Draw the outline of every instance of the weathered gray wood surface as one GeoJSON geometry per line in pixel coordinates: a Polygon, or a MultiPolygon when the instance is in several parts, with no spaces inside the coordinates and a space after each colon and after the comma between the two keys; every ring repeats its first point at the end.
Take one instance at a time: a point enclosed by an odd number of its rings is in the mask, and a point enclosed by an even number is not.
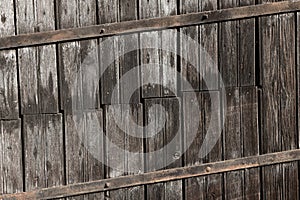
{"type": "MultiPolygon", "coordinates": [[[[106,169],[106,178],[111,178],[129,175],[139,174],[143,173],[144,169],[144,158],[142,153],[144,149],[143,140],[141,136],[136,134],[137,133],[135,127],[130,125],[126,119],[130,116],[134,122],[141,126],[143,122],[143,109],[142,104],[120,104],[118,105],[114,105],[106,106],[105,111],[106,118],[105,131],[106,136],[112,145],[106,143],[106,158],[108,165],[106,169]],[[140,153],[140,155],[133,158],[131,155],[135,153],[140,153]],[[121,121],[118,121],[115,115],[119,115],[121,121]],[[128,135],[128,133],[135,134],[133,135],[128,135]],[[124,128],[123,131],[120,127],[124,128]]],[[[127,189],[123,189],[112,191],[106,194],[106,198],[117,199],[144,199],[144,187],[142,186],[127,189]]]]}
{"type": "MultiPolygon", "coordinates": [[[[16,51],[12,50],[2,51],[0,53],[0,119],[18,119],[19,116],[18,97],[17,70],[16,51]]],[[[8,36],[15,34],[14,9],[13,0],[1,2],[0,7],[0,14],[1,18],[0,23],[0,37],[8,36]]]]}
{"type": "MultiPolygon", "coordinates": [[[[185,154],[185,166],[190,166],[219,161],[222,159],[222,150],[221,141],[218,141],[216,145],[213,148],[211,152],[206,152],[209,154],[203,158],[200,157],[200,151],[201,146],[205,146],[208,144],[204,144],[204,139],[206,135],[211,121],[213,120],[214,130],[220,131],[221,123],[220,113],[217,119],[211,119],[211,112],[218,112],[212,109],[211,104],[210,94],[207,92],[198,92],[195,97],[189,92],[185,92],[183,99],[183,106],[184,132],[185,132],[184,136],[189,136],[189,134],[193,129],[195,123],[199,122],[199,127],[195,138],[185,154]],[[195,113],[200,111],[194,110],[194,105],[196,101],[201,108],[200,115],[200,119],[195,119],[195,113]]],[[[185,180],[185,199],[222,199],[222,174],[216,174],[214,175],[192,178],[185,180]]],[[[218,99],[220,98],[219,92],[213,92],[214,97],[218,99]]],[[[184,145],[187,146],[186,142],[184,145]]]]}
{"type": "MultiPolygon", "coordinates": [[[[263,71],[262,114],[262,153],[276,152],[284,150],[297,148],[296,119],[296,87],[295,56],[295,14],[285,14],[261,18],[260,24],[261,28],[261,68],[263,71]]],[[[298,198],[298,174],[298,168],[297,163],[290,163],[281,165],[267,167],[263,168],[262,175],[263,197],[267,199],[273,199],[277,197],[286,198],[298,198]]]]}
{"type": "Polygon", "coordinates": [[[18,193],[23,191],[23,164],[22,151],[21,128],[21,120],[12,120],[10,121],[0,121],[0,165],[1,169],[0,174],[0,193],[3,194],[18,193]]]}
{"type": "MultiPolygon", "coordinates": [[[[181,101],[177,98],[166,98],[162,99],[158,98],[156,99],[150,99],[145,101],[145,124],[156,124],[156,127],[151,126],[147,129],[145,134],[147,137],[145,145],[146,152],[149,153],[161,150],[160,154],[150,154],[145,157],[146,161],[146,171],[149,172],[158,170],[162,167],[168,169],[178,167],[182,165],[180,154],[182,150],[182,142],[181,119],[180,120],[181,113],[181,101]],[[166,145],[173,141],[173,148],[166,148],[166,145]],[[173,163],[168,164],[170,160],[173,163]],[[156,106],[155,107],[151,109],[152,106],[156,106]],[[160,123],[161,127],[157,125],[160,123]]],[[[155,184],[147,186],[147,199],[181,199],[183,194],[182,181],[178,181],[155,184]]]]}
{"type": "Polygon", "coordinates": [[[56,186],[63,185],[64,181],[64,158],[63,139],[62,114],[56,114],[54,115],[28,115],[24,116],[23,132],[24,136],[24,150],[25,182],[25,190],[30,191],[42,188],[52,187],[56,186]]]}
{"type": "MultiPolygon", "coordinates": [[[[20,79],[21,105],[21,112],[24,114],[53,113],[58,113],[58,107],[57,69],[56,60],[56,49],[54,44],[50,46],[46,46],[25,48],[18,50],[18,59],[20,79]]],[[[41,1],[16,1],[16,14],[17,22],[16,26],[17,30],[17,34],[31,33],[44,31],[55,30],[54,2],[48,1],[43,2],[41,1]]]]}

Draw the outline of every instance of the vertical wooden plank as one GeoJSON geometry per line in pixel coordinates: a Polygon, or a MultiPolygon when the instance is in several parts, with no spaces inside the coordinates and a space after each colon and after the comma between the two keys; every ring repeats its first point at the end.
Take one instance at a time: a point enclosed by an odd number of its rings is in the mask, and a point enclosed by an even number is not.
{"type": "MultiPolygon", "coordinates": [[[[142,173],[144,171],[143,144],[143,139],[139,136],[133,137],[132,135],[128,135],[128,133],[133,134],[137,133],[134,127],[127,123],[126,118],[131,116],[134,122],[138,124],[138,125],[142,125],[143,121],[143,115],[142,104],[120,104],[116,105],[110,105],[105,107],[106,111],[106,136],[110,141],[112,145],[108,143],[106,145],[106,157],[108,165],[106,172],[106,178],[110,178],[122,176],[132,174],[130,175],[142,173]],[[135,160],[129,155],[133,153],[141,153],[135,160]],[[118,123],[115,119],[114,115],[119,115],[119,117],[122,121],[118,123]],[[123,131],[120,127],[126,128],[123,131]]],[[[109,192],[106,196],[112,199],[144,199],[144,186],[139,186],[128,189],[121,189],[109,192]]]]}
{"type": "MultiPolygon", "coordinates": [[[[174,96],[177,89],[177,77],[171,76],[170,77],[170,73],[177,72],[177,56],[167,51],[163,51],[160,49],[150,49],[151,44],[156,44],[160,48],[164,48],[162,47],[173,49],[173,50],[177,48],[177,30],[165,30],[161,31],[144,32],[140,34],[141,56],[141,64],[156,64],[154,68],[149,69],[141,68],[141,76],[143,87],[142,94],[143,98],[156,97],[170,96],[174,96]],[[160,84],[154,84],[154,82],[158,83],[160,84]],[[164,65],[165,67],[161,66],[164,65]]],[[[177,13],[177,3],[175,0],[165,1],[150,1],[142,0],[139,5],[140,11],[140,19],[159,17],[174,15],[177,13]]]]}
{"type": "MultiPolygon", "coordinates": [[[[195,97],[190,92],[185,92],[183,98],[183,107],[184,131],[186,136],[191,132],[194,125],[198,123],[199,125],[196,137],[195,138],[185,154],[185,166],[190,166],[199,164],[213,162],[222,160],[222,150],[221,141],[219,140],[210,152],[206,152],[209,154],[204,158],[199,158],[199,151],[202,145],[207,145],[202,143],[208,131],[209,125],[215,126],[212,129],[216,131],[221,131],[220,128],[221,123],[220,114],[216,119],[211,119],[211,114],[214,112],[219,112],[216,110],[212,110],[212,105],[211,98],[210,94],[215,96],[213,98],[219,100],[219,92],[197,92],[195,97]],[[200,118],[196,118],[197,114],[200,110],[195,110],[193,105],[197,101],[201,109],[200,112],[200,118]],[[209,123],[213,120],[212,124],[209,123]]],[[[213,175],[206,176],[187,179],[185,182],[185,199],[222,199],[222,174],[217,174],[213,175]]],[[[219,104],[220,102],[214,102],[219,104]]]]}
{"type": "MultiPolygon", "coordinates": [[[[245,19],[247,20],[242,20],[226,22],[220,24],[219,47],[220,45],[220,68],[224,83],[225,86],[251,86],[255,85],[255,19],[245,19]],[[253,27],[250,30],[249,27],[253,27]]],[[[227,8],[239,6],[253,5],[256,2],[253,0],[249,0],[245,1],[220,1],[220,8],[227,8]]]]}
{"type": "MultiPolygon", "coordinates": [[[[211,90],[216,90],[219,88],[218,83],[218,78],[219,80],[218,73],[218,59],[218,23],[212,24],[207,24],[199,26],[199,32],[200,40],[199,42],[201,46],[200,53],[200,74],[206,78],[207,82],[204,82],[204,78],[200,77],[200,90],[207,90],[208,87],[211,90]]],[[[199,1],[200,11],[207,11],[216,10],[218,6],[217,0],[206,0],[204,1],[199,1]]]]}
{"type": "MultiPolygon", "coordinates": [[[[0,119],[18,119],[19,116],[18,99],[17,71],[16,52],[13,50],[6,51],[1,51],[0,54],[0,119]]],[[[13,0],[1,2],[0,7],[0,37],[15,35],[14,11],[14,7],[13,0]]]]}
{"type": "MultiPolygon", "coordinates": [[[[160,70],[161,76],[161,96],[164,97],[176,96],[177,86],[177,54],[172,53],[169,51],[160,51],[160,64],[164,67],[160,70]],[[170,74],[172,73],[176,75],[175,76],[170,74]]],[[[160,32],[160,39],[161,47],[173,50],[177,50],[177,31],[178,30],[175,29],[171,30],[164,30],[160,32]]],[[[175,15],[177,14],[177,0],[171,0],[167,1],[160,1],[160,17],[175,15]]]]}
{"type": "MultiPolygon", "coordinates": [[[[146,143],[146,153],[161,150],[161,154],[157,155],[158,157],[154,155],[149,154],[146,158],[146,171],[148,172],[158,170],[157,166],[164,167],[165,165],[165,169],[179,167],[181,166],[181,158],[175,155],[182,151],[181,142],[181,137],[176,137],[175,138],[176,134],[181,134],[180,125],[181,121],[180,100],[176,98],[165,98],[161,99],[149,99],[145,100],[145,124],[153,123],[155,125],[147,129],[145,135],[147,136],[146,143]],[[174,143],[176,148],[174,152],[167,152],[171,150],[165,147],[174,137],[175,139],[174,143]],[[159,123],[164,119],[166,120],[161,130],[159,128],[159,123]],[[167,166],[168,161],[170,161],[169,155],[172,155],[172,163],[167,166]],[[155,106],[154,110],[150,110],[151,106],[155,106]]],[[[160,183],[147,186],[147,199],[182,199],[182,181],[172,181],[174,182],[160,183]]]]}
{"type": "Polygon", "coordinates": [[[25,183],[26,191],[31,191],[40,188],[44,188],[58,186],[63,184],[64,176],[64,159],[62,121],[62,115],[59,114],[55,115],[28,115],[24,116],[24,126],[23,133],[24,131],[25,167],[25,175],[26,179],[25,183]]]}
{"type": "MultiPolygon", "coordinates": [[[[62,109],[69,113],[73,110],[90,109],[95,109],[99,108],[99,76],[98,45],[97,40],[85,40],[87,41],[72,42],[59,45],[59,52],[60,74],[61,79],[60,82],[61,101],[62,109]]],[[[58,11],[57,15],[58,23],[60,29],[67,28],[72,28],[93,25],[97,24],[96,15],[96,1],[89,0],[84,2],[80,1],[71,1],[65,0],[56,2],[58,11]]]]}
{"type": "MultiPolygon", "coordinates": [[[[289,150],[297,148],[298,132],[297,134],[296,109],[297,104],[296,101],[297,95],[296,86],[296,71],[295,69],[296,65],[295,61],[296,57],[295,52],[296,48],[295,44],[296,38],[295,20],[296,20],[294,12],[293,13],[285,14],[279,15],[280,40],[279,45],[280,54],[279,57],[279,74],[280,92],[280,96],[278,97],[280,101],[280,113],[279,117],[280,123],[281,149],[282,151],[289,150]]],[[[282,164],[283,182],[283,199],[299,199],[299,194],[298,187],[299,189],[298,170],[298,162],[291,163],[282,164]]]]}
{"type": "MultiPolygon", "coordinates": [[[[296,125],[296,101],[295,52],[295,14],[283,14],[269,17],[262,17],[261,22],[262,32],[261,37],[262,61],[261,66],[263,70],[263,100],[264,104],[263,115],[263,153],[268,153],[292,149],[296,148],[297,144],[296,125]]],[[[292,198],[300,196],[296,188],[299,184],[297,179],[298,173],[297,163],[288,163],[263,168],[263,190],[264,198],[271,199],[276,197],[287,198],[292,198]]]]}
{"type": "MultiPolygon", "coordinates": [[[[300,77],[299,79],[300,75],[300,36],[299,38],[300,34],[300,12],[297,13],[296,30],[297,30],[296,35],[296,48],[297,58],[296,56],[297,61],[296,65],[297,69],[297,83],[298,89],[297,93],[298,97],[298,104],[300,101],[300,77]]],[[[300,120],[299,115],[300,117],[300,111],[298,107],[298,130],[300,130],[300,120]]],[[[298,136],[298,148],[300,148],[300,133],[298,136]]]]}
{"type": "MultiPolygon", "coordinates": [[[[226,111],[224,129],[224,160],[240,158],[244,155],[242,153],[243,147],[241,132],[241,119],[240,112],[241,114],[240,105],[240,97],[239,88],[234,87],[230,88],[226,88],[226,102],[227,100],[226,111]]],[[[225,199],[234,199],[243,197],[243,193],[244,171],[234,171],[232,172],[225,173],[225,199]]]]}
{"type": "MultiPolygon", "coordinates": [[[[185,41],[183,41],[181,36],[180,41],[180,55],[183,55],[182,56],[180,60],[181,64],[181,74],[189,83],[195,90],[199,90],[200,86],[200,78],[199,74],[197,70],[199,71],[199,49],[195,49],[193,45],[188,45],[190,44],[185,41]],[[192,66],[191,63],[195,63],[196,65],[197,66],[192,66]],[[186,60],[182,57],[188,58],[188,60],[186,60]]],[[[180,14],[186,14],[194,12],[198,12],[200,10],[198,0],[183,0],[182,2],[181,0],[180,10],[180,14]]],[[[198,42],[199,36],[199,26],[189,26],[191,27],[186,27],[180,28],[180,33],[198,42]]],[[[188,87],[183,83],[181,85],[181,90],[183,91],[187,91],[188,87]]]]}
{"type": "MultiPolygon", "coordinates": [[[[253,87],[244,87],[240,89],[241,111],[241,130],[243,149],[243,157],[259,155],[259,147],[258,112],[258,93],[257,88],[253,87]]],[[[248,199],[260,199],[260,172],[258,168],[254,168],[252,169],[248,169],[244,170],[244,181],[243,190],[244,194],[243,198],[248,199]]]]}
{"type": "MultiPolygon", "coordinates": [[[[138,34],[129,34],[131,35],[118,36],[118,51],[121,56],[119,60],[119,70],[120,78],[126,74],[130,70],[137,67],[139,62],[138,59],[138,34]],[[132,51],[128,52],[130,49],[135,49],[132,51]]],[[[120,22],[124,21],[137,20],[138,5],[136,0],[123,0],[119,2],[119,10],[120,22]]],[[[120,103],[129,103],[124,98],[130,94],[130,88],[134,86],[140,86],[140,80],[139,71],[135,70],[132,78],[129,81],[131,82],[122,83],[121,82],[119,86],[120,90],[120,103]]],[[[140,95],[138,87],[138,90],[133,94],[132,94],[130,103],[140,103],[140,95]]]]}
{"type": "MultiPolygon", "coordinates": [[[[102,38],[98,41],[100,41],[100,68],[102,73],[101,82],[101,103],[106,105],[119,102],[120,98],[119,89],[119,74],[118,61],[116,60],[111,64],[109,66],[105,66],[106,63],[105,60],[108,57],[113,58],[111,57],[116,57],[118,48],[118,37],[114,37],[114,38],[108,41],[104,42],[107,38],[102,38]],[[114,97],[116,102],[112,102],[111,96],[113,91],[115,87],[118,92],[116,97],[114,97]],[[104,72],[104,67],[109,67],[104,72]]],[[[100,24],[118,22],[119,18],[118,14],[119,12],[119,0],[106,0],[104,1],[98,0],[98,6],[99,14],[98,19],[100,24]]]]}
{"type": "MultiPolygon", "coordinates": [[[[141,78],[143,86],[142,93],[142,98],[155,97],[159,97],[161,93],[161,87],[156,84],[150,84],[156,82],[160,82],[160,69],[158,65],[160,61],[159,56],[159,51],[156,49],[150,49],[152,43],[153,44],[160,45],[159,35],[159,31],[152,31],[150,32],[144,32],[140,34],[141,59],[141,65],[152,64],[157,64],[151,70],[145,69],[143,66],[141,69],[141,78]]],[[[139,3],[140,15],[140,19],[159,17],[159,9],[160,3],[158,0],[152,1],[141,0],[139,3]]]]}
{"type": "Polygon", "coordinates": [[[0,178],[0,193],[3,194],[18,193],[23,191],[23,175],[22,156],[22,152],[21,129],[21,120],[14,120],[12,121],[0,121],[0,165],[1,169],[0,178]]]}
{"type": "MultiPolygon", "coordinates": [[[[66,115],[65,118],[66,147],[66,178],[67,184],[79,183],[103,179],[104,177],[104,169],[103,165],[100,160],[103,156],[103,138],[100,136],[103,132],[103,117],[102,110],[98,110],[96,111],[92,111],[80,112],[73,115],[66,115]]],[[[84,195],[72,198],[73,199],[104,199],[104,193],[98,193],[96,194],[84,195]]]]}
{"type": "MultiPolygon", "coordinates": [[[[20,76],[21,102],[22,109],[21,110],[23,114],[50,113],[57,113],[58,109],[57,73],[56,58],[56,50],[55,45],[26,48],[18,50],[19,72],[20,76]]],[[[27,0],[25,1],[16,1],[17,29],[17,34],[31,33],[36,32],[53,30],[55,29],[54,2],[50,1],[31,1],[27,0]]]]}

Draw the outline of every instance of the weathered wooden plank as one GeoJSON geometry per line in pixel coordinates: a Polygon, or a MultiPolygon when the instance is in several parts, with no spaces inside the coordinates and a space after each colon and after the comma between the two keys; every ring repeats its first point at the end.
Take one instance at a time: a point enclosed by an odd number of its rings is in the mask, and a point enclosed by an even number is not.
{"type": "MultiPolygon", "coordinates": [[[[132,117],[132,120],[139,125],[142,125],[143,121],[143,111],[142,104],[120,104],[116,105],[110,105],[105,107],[106,111],[106,136],[111,143],[106,143],[106,157],[108,166],[106,172],[106,178],[113,178],[131,174],[139,174],[144,171],[143,144],[143,139],[138,133],[136,127],[129,124],[128,118],[132,117]],[[130,155],[138,153],[141,155],[134,157],[130,155]],[[120,115],[116,118],[115,115],[120,115]],[[118,122],[118,119],[123,120],[118,122]]],[[[121,189],[109,192],[106,196],[112,199],[144,199],[144,189],[143,185],[138,187],[127,189],[121,189]]]]}
{"type": "MultiPolygon", "coordinates": [[[[154,65],[150,68],[141,67],[141,77],[143,86],[142,90],[142,94],[143,98],[153,97],[174,96],[177,89],[177,77],[173,75],[169,75],[172,73],[176,74],[177,68],[177,61],[176,63],[177,56],[169,51],[161,50],[166,49],[176,50],[177,46],[177,30],[164,30],[162,31],[157,31],[141,33],[140,35],[141,53],[141,65],[153,64],[154,65]],[[150,48],[154,44],[161,49],[156,49],[150,48]]],[[[140,2],[140,18],[144,19],[156,17],[162,17],[176,14],[177,6],[177,2],[173,0],[167,2],[153,1],[148,1],[144,0],[140,2]]]]}
{"type": "MultiPolygon", "coordinates": [[[[81,183],[90,181],[94,181],[99,180],[104,178],[104,168],[102,163],[100,159],[103,158],[103,139],[100,134],[103,134],[103,115],[101,109],[96,111],[79,112],[73,115],[66,115],[65,118],[66,148],[66,180],[67,184],[81,183]]],[[[83,196],[79,196],[75,199],[104,199],[104,193],[100,193],[98,194],[94,194],[83,196]]]]}
{"type": "MultiPolygon", "coordinates": [[[[219,44],[221,48],[220,51],[220,67],[225,87],[226,86],[240,86],[255,85],[255,19],[247,19],[245,20],[225,22],[220,24],[220,31],[219,44]],[[249,27],[253,27],[250,30],[249,27]]],[[[228,8],[238,6],[252,5],[255,4],[255,0],[249,0],[241,2],[237,1],[220,1],[220,8],[228,8]]]]}
{"type": "Polygon", "coordinates": [[[91,193],[103,191],[108,191],[117,189],[137,186],[162,182],[178,180],[183,179],[200,176],[206,176],[212,174],[258,167],[288,162],[296,161],[300,159],[300,150],[298,149],[293,150],[248,157],[224,161],[192,166],[188,167],[176,168],[130,176],[124,176],[116,178],[100,180],[87,183],[83,183],[51,188],[42,189],[30,192],[7,195],[1,195],[0,198],[5,199],[45,199],[49,199],[66,197],[91,193]]]}
{"type": "MultiPolygon", "coordinates": [[[[296,131],[296,102],[295,63],[295,18],[294,14],[286,14],[261,18],[261,26],[262,30],[261,37],[262,60],[261,66],[263,70],[263,113],[262,111],[263,122],[262,153],[267,153],[296,148],[297,136],[290,131],[296,131]]],[[[263,168],[263,190],[264,198],[272,199],[279,196],[283,198],[297,197],[299,195],[297,189],[291,189],[298,186],[298,179],[296,178],[298,173],[297,165],[294,163],[263,168]],[[286,176],[287,172],[291,176],[286,176]]]]}
{"type": "MultiPolygon", "coordinates": [[[[139,48],[138,44],[139,36],[138,34],[129,34],[131,35],[118,36],[118,52],[121,56],[118,61],[119,65],[119,72],[120,78],[126,74],[126,73],[135,68],[138,69],[139,57],[138,52],[139,48]]],[[[132,75],[131,79],[127,80],[119,85],[120,93],[120,103],[127,104],[125,103],[134,103],[136,104],[140,102],[140,94],[139,90],[140,82],[140,76],[139,70],[130,71],[132,75]],[[138,86],[137,91],[132,94],[130,101],[126,97],[131,93],[130,89],[135,86],[138,86]]],[[[136,0],[123,0],[119,2],[119,14],[118,12],[120,22],[124,21],[137,20],[138,18],[138,5],[136,0]]]]}
{"type": "Polygon", "coordinates": [[[225,21],[252,17],[299,11],[300,9],[300,2],[296,1],[284,1],[275,3],[249,6],[218,10],[177,16],[172,16],[155,19],[147,19],[136,21],[118,23],[108,24],[65,30],[53,31],[34,34],[0,38],[0,50],[12,48],[53,43],[57,42],[70,41],[75,40],[109,36],[113,35],[137,32],[162,29],[196,25],[208,23],[225,21]]]}
{"type": "MultiPolygon", "coordinates": [[[[279,26],[280,30],[279,41],[279,48],[280,52],[279,59],[279,67],[278,71],[279,75],[280,93],[279,100],[280,109],[279,118],[280,122],[279,129],[280,127],[281,145],[281,150],[288,150],[298,148],[297,120],[296,115],[297,100],[296,71],[295,69],[296,65],[295,61],[296,59],[296,54],[295,56],[296,48],[295,44],[296,40],[296,31],[295,22],[296,18],[294,13],[285,14],[279,15],[279,26]]],[[[293,198],[295,199],[299,199],[299,192],[298,165],[297,161],[292,163],[284,164],[282,165],[283,187],[283,199],[289,199],[293,198]]]]}
{"type": "MultiPolygon", "coordinates": [[[[199,90],[200,86],[199,81],[200,83],[200,77],[198,73],[199,69],[199,49],[195,48],[194,47],[194,46],[189,44],[189,43],[185,41],[184,42],[182,37],[180,37],[180,53],[181,57],[180,61],[181,71],[182,76],[187,80],[194,90],[199,90]],[[190,63],[195,63],[196,66],[192,66],[192,64],[190,63]],[[189,59],[187,60],[183,59],[185,58],[189,59]]],[[[182,2],[181,0],[180,10],[180,14],[185,14],[199,12],[200,10],[199,5],[199,1],[197,0],[183,0],[182,2]]],[[[180,33],[196,41],[198,41],[199,35],[199,26],[190,26],[192,27],[188,27],[180,28],[180,33]]],[[[181,85],[181,89],[182,91],[186,91],[188,90],[188,86],[183,83],[182,81],[181,85]]]]}
{"type": "MultiPolygon", "coordinates": [[[[225,112],[226,112],[225,118],[224,129],[224,159],[235,159],[243,156],[243,146],[241,132],[241,125],[242,127],[240,113],[241,113],[240,106],[240,97],[239,88],[233,87],[231,88],[226,88],[226,99],[227,103],[225,112]]],[[[224,178],[225,192],[225,199],[235,199],[243,197],[243,189],[244,175],[243,171],[235,171],[226,173],[224,178]]]]}
{"type": "MultiPolygon", "coordinates": [[[[198,131],[196,137],[191,145],[185,154],[185,166],[200,165],[198,164],[220,161],[222,158],[222,152],[221,141],[218,141],[217,143],[205,158],[199,158],[199,151],[202,145],[208,145],[203,143],[210,124],[210,121],[214,121],[213,126],[214,131],[220,131],[221,120],[219,114],[217,119],[211,119],[211,113],[216,111],[212,110],[212,105],[211,98],[209,92],[202,92],[196,93],[195,97],[188,92],[186,92],[183,99],[184,127],[185,135],[189,134],[197,122],[194,120],[198,120],[199,126],[198,131]],[[198,100],[199,107],[203,108],[200,115],[200,119],[196,118],[195,117],[199,111],[194,109],[194,106],[190,106],[196,103],[198,100]]],[[[185,183],[185,199],[218,199],[222,198],[222,174],[215,174],[217,175],[212,175],[187,179],[185,183]]],[[[210,94],[214,95],[216,99],[219,99],[219,92],[213,92],[210,94]]]]}
{"type": "MultiPolygon", "coordinates": [[[[243,157],[254,156],[259,155],[259,138],[258,111],[259,113],[258,106],[258,92],[257,88],[253,87],[244,87],[240,89],[241,111],[241,130],[243,149],[243,157]]],[[[260,199],[260,171],[257,167],[252,169],[245,169],[244,172],[243,198],[248,199],[260,199]]]]}
{"type": "MultiPolygon", "coordinates": [[[[90,40],[88,41],[84,41],[61,44],[59,45],[60,81],[61,103],[62,109],[69,113],[73,110],[90,109],[95,109],[99,108],[99,75],[98,46],[97,40],[90,40]]],[[[57,16],[59,28],[73,28],[94,25],[97,23],[96,16],[96,1],[89,0],[84,2],[80,1],[69,1],[56,1],[58,11],[57,16]]]]}
{"type": "MultiPolygon", "coordinates": [[[[297,69],[298,69],[296,73],[297,73],[297,77],[299,77],[300,77],[300,36],[299,38],[300,34],[300,12],[297,13],[296,25],[297,23],[296,30],[297,30],[296,35],[296,57],[297,61],[296,65],[297,69]]],[[[297,92],[298,98],[298,102],[300,102],[300,79],[298,78],[297,78],[298,94],[297,92]]],[[[298,107],[298,129],[299,131],[300,121],[299,115],[300,111],[298,107]]],[[[298,136],[298,141],[300,141],[300,133],[298,136]]],[[[298,147],[300,147],[300,142],[298,142],[298,147]]]]}
{"type": "Polygon", "coordinates": [[[23,179],[22,152],[21,129],[21,120],[14,120],[12,121],[0,121],[0,165],[1,169],[0,174],[0,193],[3,194],[17,193],[23,191],[23,179]]]}
{"type": "MultiPolygon", "coordinates": [[[[58,109],[57,73],[56,58],[56,52],[55,45],[48,46],[27,48],[18,50],[18,57],[20,80],[21,102],[21,112],[24,114],[51,113],[57,113],[58,109]]],[[[54,2],[49,1],[45,2],[35,1],[16,1],[17,29],[17,33],[22,34],[53,30],[55,29],[54,14],[54,2]]]]}
{"type": "MultiPolygon", "coordinates": [[[[118,46],[118,37],[114,37],[113,39],[103,42],[108,38],[104,37],[105,38],[100,38],[100,68],[103,75],[101,77],[101,104],[112,104],[120,102],[119,83],[119,76],[120,78],[118,63],[117,58],[113,63],[109,63],[105,62],[107,57],[111,58],[115,58],[117,54],[118,46]],[[112,102],[112,93],[115,88],[117,92],[112,102]],[[110,64],[109,67],[105,65],[110,64]],[[106,71],[103,70],[107,67],[106,71]]],[[[98,19],[100,24],[111,23],[115,23],[119,21],[119,1],[115,0],[106,0],[104,1],[98,1],[98,5],[99,14],[98,19]]]]}
{"type": "MultiPolygon", "coordinates": [[[[16,51],[10,50],[12,51],[1,51],[0,54],[0,119],[18,119],[19,110],[18,105],[18,95],[17,76],[16,55],[16,51]]],[[[15,34],[14,12],[13,1],[6,1],[1,3],[0,8],[0,18],[1,16],[0,25],[0,37],[10,36],[15,34]]]]}
{"type": "MultiPolygon", "coordinates": [[[[145,135],[147,136],[145,146],[146,144],[146,152],[149,153],[160,150],[160,153],[154,154],[149,154],[145,157],[146,161],[146,171],[149,172],[158,170],[162,168],[169,169],[181,166],[181,160],[180,156],[176,156],[182,151],[181,130],[180,125],[181,121],[180,100],[176,98],[164,98],[162,99],[149,99],[145,100],[145,122],[150,127],[146,129],[145,135]],[[173,144],[171,148],[166,146],[171,142],[173,144]],[[155,106],[154,109],[150,107],[155,106]]],[[[178,199],[182,198],[182,181],[176,181],[174,182],[160,183],[151,185],[147,185],[147,198],[152,199],[178,199]]]]}
{"type": "Polygon", "coordinates": [[[64,176],[63,130],[62,123],[62,115],[59,114],[55,115],[24,115],[24,126],[23,130],[24,136],[24,151],[25,159],[24,157],[25,167],[25,187],[26,191],[30,191],[35,190],[40,188],[44,188],[58,186],[63,184],[64,176]]]}

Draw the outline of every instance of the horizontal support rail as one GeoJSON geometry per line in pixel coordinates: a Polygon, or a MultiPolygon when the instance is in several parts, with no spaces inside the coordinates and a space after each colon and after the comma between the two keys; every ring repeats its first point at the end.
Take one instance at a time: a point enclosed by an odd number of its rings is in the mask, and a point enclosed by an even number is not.
{"type": "Polygon", "coordinates": [[[0,199],[9,200],[50,199],[67,197],[92,193],[108,191],[117,189],[162,182],[171,181],[219,173],[258,167],[300,160],[300,149],[286,151],[248,157],[217,162],[199,165],[165,170],[153,172],[130,176],[126,176],[84,183],[75,184],[51,188],[47,188],[29,192],[4,195],[0,196],[0,199]]]}
{"type": "Polygon", "coordinates": [[[149,31],[180,27],[204,24],[209,23],[240,19],[260,16],[284,13],[289,12],[295,12],[300,10],[300,0],[296,1],[286,1],[240,7],[219,10],[186,14],[165,17],[122,22],[116,23],[111,23],[78,28],[57,30],[35,33],[4,37],[0,38],[0,50],[25,47],[28,46],[50,44],[60,42],[73,41],[75,40],[88,39],[130,33],[149,31]]]}

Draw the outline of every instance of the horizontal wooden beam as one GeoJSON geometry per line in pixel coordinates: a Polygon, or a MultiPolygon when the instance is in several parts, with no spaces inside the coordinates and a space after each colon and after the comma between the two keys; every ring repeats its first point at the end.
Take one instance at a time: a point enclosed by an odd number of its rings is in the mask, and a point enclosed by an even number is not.
{"type": "Polygon", "coordinates": [[[268,15],[290,12],[300,11],[300,1],[282,1],[284,2],[279,2],[256,5],[219,10],[171,16],[166,17],[123,22],[117,23],[111,23],[86,27],[43,32],[4,37],[0,38],[0,50],[24,47],[28,46],[49,44],[53,43],[77,40],[88,39],[121,34],[131,33],[164,29],[196,25],[232,20],[268,15]]]}
{"type": "Polygon", "coordinates": [[[187,167],[177,168],[142,174],[130,176],[125,176],[121,177],[90,182],[50,188],[42,189],[30,192],[14,194],[4,195],[0,196],[0,199],[8,200],[47,199],[60,198],[106,191],[142,185],[176,180],[208,175],[212,174],[245,169],[258,167],[300,160],[300,149],[294,150],[261,155],[230,160],[187,167]]]}

